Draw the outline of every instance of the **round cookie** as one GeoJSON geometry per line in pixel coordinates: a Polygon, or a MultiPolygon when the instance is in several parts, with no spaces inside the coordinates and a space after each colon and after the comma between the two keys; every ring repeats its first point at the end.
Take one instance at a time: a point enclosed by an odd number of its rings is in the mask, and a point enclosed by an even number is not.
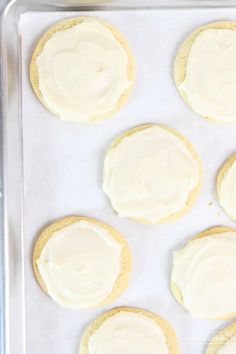
{"type": "MultiPolygon", "coordinates": [[[[192,105],[186,94],[184,90],[182,90],[180,86],[184,81],[186,77],[186,70],[188,58],[193,44],[199,34],[200,34],[206,30],[213,29],[223,29],[236,30],[236,21],[218,21],[220,22],[215,22],[204,25],[197,28],[190,34],[187,37],[183,42],[178,50],[174,61],[173,72],[174,79],[176,87],[178,91],[191,110],[193,110],[192,105]]],[[[203,118],[208,119],[215,122],[219,121],[213,117],[206,116],[202,116],[203,118]]],[[[198,115],[200,114],[196,112],[198,115]]]]}
{"type": "Polygon", "coordinates": [[[100,114],[95,114],[87,119],[83,120],[77,119],[68,119],[66,120],[82,121],[91,122],[91,123],[102,120],[111,116],[121,109],[125,103],[131,91],[133,84],[135,73],[135,68],[133,56],[130,49],[128,44],[122,34],[114,27],[110,24],[103,20],[91,17],[80,17],[70,18],[60,21],[49,28],[39,40],[36,46],[32,55],[30,66],[30,80],[34,91],[37,97],[45,107],[55,115],[63,119],[58,112],[49,105],[45,99],[40,89],[40,81],[37,63],[38,58],[41,54],[45,46],[52,37],[56,34],[61,31],[65,31],[70,29],[77,25],[81,24],[85,21],[95,21],[107,29],[109,29],[114,38],[119,44],[123,49],[127,56],[127,80],[131,83],[128,87],[124,89],[113,109],[104,113],[100,114]]]}
{"type": "MultiPolygon", "coordinates": [[[[236,233],[236,230],[232,228],[228,227],[220,226],[216,226],[218,227],[213,227],[204,231],[201,232],[187,242],[185,246],[182,249],[193,241],[198,239],[203,238],[214,235],[216,235],[227,232],[232,232],[236,233]]],[[[183,297],[181,290],[176,282],[173,281],[173,269],[172,269],[170,286],[173,294],[175,298],[180,305],[187,310],[185,307],[183,297]]],[[[225,316],[219,317],[212,317],[208,319],[222,320],[226,320],[235,317],[236,313],[232,313],[225,316]]]]}
{"type": "MultiPolygon", "coordinates": [[[[236,200],[234,202],[234,200],[230,203],[232,208],[234,208],[235,206],[235,212],[230,211],[229,208],[228,201],[223,201],[221,195],[223,184],[226,180],[226,178],[230,175],[228,175],[231,170],[232,166],[236,163],[236,153],[234,153],[228,158],[218,172],[216,184],[217,192],[219,202],[222,207],[227,215],[233,220],[236,221],[236,200]]],[[[231,189],[230,193],[230,197],[233,198],[235,194],[231,189]]],[[[232,182],[234,181],[234,177],[231,176],[232,180],[232,182]]]]}
{"type": "Polygon", "coordinates": [[[75,306],[65,305],[60,303],[60,305],[68,307],[75,308],[97,307],[104,306],[111,303],[115,300],[125,291],[128,286],[132,264],[131,255],[128,245],[124,238],[114,229],[110,226],[102,222],[92,218],[81,216],[68,216],[54,222],[48,226],[40,232],[35,245],[33,253],[33,267],[36,278],[41,288],[49,295],[50,295],[48,291],[47,286],[40,272],[38,261],[45,247],[55,234],[63,230],[67,227],[72,225],[76,223],[85,222],[95,226],[109,234],[112,240],[117,243],[121,247],[120,258],[120,268],[119,273],[114,283],[113,288],[109,295],[102,300],[97,303],[90,306],[75,306]]]}
{"type": "MultiPolygon", "coordinates": [[[[123,140],[137,133],[153,127],[158,127],[172,134],[176,137],[180,139],[187,148],[191,156],[198,166],[198,182],[194,188],[190,192],[186,201],[185,206],[183,209],[169,215],[165,216],[160,219],[156,220],[151,220],[144,217],[135,217],[131,216],[128,218],[137,222],[147,224],[164,223],[168,223],[173,221],[184,215],[192,206],[197,198],[201,185],[202,170],[201,161],[197,153],[192,145],[186,138],[173,128],[164,125],[158,124],[144,124],[130,129],[121,134],[114,139],[106,154],[104,165],[103,176],[103,188],[105,192],[109,197],[112,204],[112,199],[107,190],[106,185],[106,160],[110,153],[112,153],[123,140]]],[[[113,206],[113,207],[119,214],[119,211],[113,206]]]]}
{"type": "Polygon", "coordinates": [[[236,336],[236,322],[233,323],[225,328],[210,340],[210,342],[206,351],[206,354],[220,354],[219,350],[220,351],[223,348],[225,344],[227,344],[232,337],[236,336]]]}
{"type": "MultiPolygon", "coordinates": [[[[135,314],[143,316],[154,321],[164,334],[165,340],[168,350],[168,354],[179,354],[180,352],[178,341],[176,335],[174,331],[168,322],[159,316],[151,312],[141,309],[137,308],[125,307],[119,307],[121,308],[116,308],[105,313],[97,317],[88,327],[85,331],[83,335],[80,343],[79,354],[91,354],[89,348],[89,343],[91,338],[103,325],[108,320],[115,316],[123,313],[127,314],[132,313],[130,314],[135,314]]],[[[119,327],[120,331],[123,330],[119,327]]]]}

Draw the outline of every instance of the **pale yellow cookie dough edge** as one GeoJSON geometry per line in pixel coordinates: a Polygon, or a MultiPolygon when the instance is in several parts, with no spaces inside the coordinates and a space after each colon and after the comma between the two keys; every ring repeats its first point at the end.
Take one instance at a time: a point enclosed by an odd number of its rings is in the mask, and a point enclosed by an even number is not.
{"type": "MultiPolygon", "coordinates": [[[[201,238],[215,235],[227,232],[232,232],[236,233],[236,229],[234,229],[229,227],[219,226],[215,226],[217,227],[213,227],[201,232],[187,242],[187,244],[188,244],[197,239],[201,238]]],[[[172,279],[172,274],[171,277],[170,286],[173,294],[178,303],[187,311],[188,311],[185,307],[184,305],[183,298],[181,291],[181,290],[178,286],[172,279]]],[[[232,318],[236,316],[236,313],[233,313],[220,318],[211,318],[209,319],[218,320],[227,320],[232,318]]]]}
{"type": "Polygon", "coordinates": [[[214,337],[211,339],[206,351],[206,354],[217,354],[220,349],[235,335],[236,335],[236,322],[233,323],[225,328],[221,331],[214,337]]]}
{"type": "Polygon", "coordinates": [[[145,316],[155,321],[157,325],[161,328],[165,337],[167,346],[169,350],[169,354],[180,354],[179,344],[175,332],[171,326],[166,320],[159,316],[149,311],[137,308],[127,307],[119,307],[121,308],[116,308],[105,313],[99,316],[88,326],[83,335],[80,343],[79,354],[90,354],[88,346],[90,337],[92,336],[94,332],[99,329],[106,320],[115,315],[121,312],[128,312],[140,314],[145,316]]]}
{"type": "Polygon", "coordinates": [[[122,46],[126,52],[128,57],[127,76],[128,79],[131,83],[129,87],[123,93],[120,97],[115,108],[111,111],[105,114],[100,114],[89,118],[89,120],[84,122],[93,123],[108,118],[119,111],[123,106],[126,102],[131,92],[133,86],[135,75],[135,64],[133,55],[126,40],[122,34],[114,27],[112,25],[101,19],[95,17],[81,16],[79,17],[69,18],[56,23],[47,30],[37,43],[35,48],[33,52],[30,64],[30,81],[33,89],[37,97],[40,101],[53,115],[58,117],[62,119],[59,114],[51,109],[45,101],[41,92],[39,88],[39,77],[37,65],[37,58],[41,53],[46,43],[55,33],[59,31],[68,29],[80,23],[89,18],[92,18],[96,20],[101,23],[110,30],[116,39],[122,46]]]}
{"type": "Polygon", "coordinates": [[[126,241],[122,235],[117,231],[107,224],[92,218],[81,216],[68,216],[56,221],[52,223],[41,232],[40,232],[37,240],[35,246],[33,253],[33,267],[36,278],[41,288],[48,294],[47,288],[45,283],[41,275],[36,261],[40,258],[41,253],[49,239],[53,236],[54,233],[73,223],[77,222],[84,221],[95,224],[104,229],[119,243],[122,245],[120,272],[112,291],[110,295],[105,299],[103,301],[92,307],[101,307],[111,303],[117,299],[127,288],[129,284],[130,275],[132,267],[132,262],[131,253],[128,245],[126,241]]]}
{"type": "MultiPolygon", "coordinates": [[[[147,224],[157,224],[168,223],[173,221],[179,218],[185,214],[192,207],[198,196],[201,187],[202,181],[202,164],[199,156],[192,144],[181,134],[177,131],[171,127],[160,124],[155,124],[149,123],[151,124],[144,124],[130,129],[117,136],[113,141],[111,145],[107,150],[106,155],[116,148],[123,139],[128,137],[140,131],[157,126],[168,131],[182,140],[185,145],[188,149],[194,160],[197,161],[199,169],[199,182],[195,188],[190,192],[186,204],[185,208],[179,211],[161,219],[154,222],[144,218],[129,218],[132,220],[140,223],[147,224]]],[[[106,178],[103,172],[103,180],[106,178]]]]}
{"type": "MultiPolygon", "coordinates": [[[[206,30],[211,29],[227,29],[236,30],[236,22],[232,21],[220,21],[218,22],[213,22],[199,27],[192,32],[183,42],[177,52],[174,62],[173,70],[174,80],[177,89],[180,94],[190,109],[194,111],[190,102],[185,92],[178,87],[184,82],[186,75],[186,70],[188,58],[192,46],[195,40],[200,33],[206,30]]],[[[223,123],[212,117],[202,116],[206,119],[216,123],[223,123]]],[[[199,115],[196,111],[195,114],[199,115]]],[[[229,123],[228,121],[224,123],[229,123]]]]}
{"type": "Polygon", "coordinates": [[[236,215],[232,216],[234,215],[229,214],[227,210],[224,207],[221,202],[220,193],[222,183],[224,179],[224,178],[236,160],[236,153],[233,153],[224,163],[220,169],[217,175],[216,183],[216,187],[218,199],[221,206],[225,213],[234,221],[236,221],[236,215]]]}

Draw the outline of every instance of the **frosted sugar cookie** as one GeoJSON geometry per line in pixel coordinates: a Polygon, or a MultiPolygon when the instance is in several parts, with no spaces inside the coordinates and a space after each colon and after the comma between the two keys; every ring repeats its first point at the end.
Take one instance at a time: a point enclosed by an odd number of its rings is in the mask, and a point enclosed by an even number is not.
{"type": "Polygon", "coordinates": [[[225,328],[219,333],[214,337],[211,340],[207,349],[206,354],[232,354],[236,353],[236,322],[232,323],[232,324],[225,328]]]}
{"type": "Polygon", "coordinates": [[[236,230],[225,227],[214,227],[201,233],[191,240],[181,249],[174,253],[174,261],[171,278],[171,285],[173,293],[179,303],[194,316],[203,318],[216,319],[227,319],[236,316],[236,230]]]}
{"type": "Polygon", "coordinates": [[[219,201],[222,207],[229,217],[236,221],[236,169],[236,154],[232,154],[226,161],[221,168],[218,174],[217,179],[217,192],[219,201]]]}
{"type": "Polygon", "coordinates": [[[126,40],[113,26],[102,20],[91,17],[77,17],[63,20],[52,26],[39,40],[33,53],[30,68],[30,78],[34,91],[41,102],[54,114],[64,120],[82,122],[93,122],[103,119],[119,110],[129,95],[134,78],[134,63],[132,55],[126,40]]]}
{"type": "Polygon", "coordinates": [[[53,223],[41,232],[36,243],[33,255],[33,265],[36,277],[41,287],[54,301],[63,306],[71,308],[87,308],[97,306],[102,306],[115,300],[127,288],[131,267],[131,257],[129,249],[125,240],[119,233],[108,225],[91,218],[76,216],[66,217],[53,223]]]}
{"type": "Polygon", "coordinates": [[[174,65],[174,79],[178,90],[191,109],[199,115],[205,118],[222,123],[231,122],[236,122],[236,31],[236,22],[225,21],[212,23],[199,27],[188,36],[183,43],[178,51],[174,65]]]}
{"type": "Polygon", "coordinates": [[[174,331],[167,321],[153,313],[141,309],[124,307],[112,310],[100,316],[92,322],[83,335],[80,346],[79,354],[112,354],[121,354],[119,353],[128,354],[133,353],[146,354],[148,350],[148,354],[176,354],[180,353],[177,339],[174,331]]]}
{"type": "Polygon", "coordinates": [[[127,217],[135,220],[139,222],[150,223],[170,222],[185,213],[194,202],[198,193],[201,179],[201,164],[198,156],[191,144],[184,137],[174,130],[168,127],[154,124],[147,124],[129,130],[116,138],[107,152],[104,163],[103,178],[103,189],[110,199],[113,207],[121,217],[127,217]]]}

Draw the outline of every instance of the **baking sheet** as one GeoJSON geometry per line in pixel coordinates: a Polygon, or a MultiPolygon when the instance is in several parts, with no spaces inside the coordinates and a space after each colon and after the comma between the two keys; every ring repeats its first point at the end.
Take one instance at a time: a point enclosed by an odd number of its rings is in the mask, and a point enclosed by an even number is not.
{"type": "Polygon", "coordinates": [[[172,65],[177,48],[188,33],[201,24],[218,20],[236,20],[236,9],[189,9],[184,10],[128,10],[124,11],[27,13],[21,16],[19,27],[21,35],[22,69],[22,97],[24,164],[24,224],[26,315],[26,354],[73,354],[77,352],[81,334],[90,321],[104,311],[117,306],[136,306],[153,311],[167,319],[173,326],[181,343],[182,354],[195,354],[204,353],[208,338],[225,325],[225,321],[210,321],[194,319],[177,304],[169,289],[169,280],[173,251],[184,244],[187,239],[202,230],[215,225],[236,226],[224,214],[219,207],[215,195],[215,174],[222,163],[236,148],[236,125],[219,125],[203,120],[189,110],[176,91],[172,78],[172,65]],[[84,125],[60,121],[52,116],[35,97],[29,82],[28,70],[31,53],[38,39],[48,27],[58,20],[80,14],[97,16],[109,21],[123,33],[129,42],[135,58],[137,75],[133,92],[126,106],[112,118],[94,125],[84,125]],[[147,122],[166,124],[178,130],[192,141],[203,161],[203,184],[200,196],[194,206],[187,215],[170,224],[151,226],[143,225],[117,217],[102,189],[102,169],[105,152],[114,137],[129,128],[147,122]],[[50,221],[71,214],[86,215],[100,219],[118,229],[127,239],[133,255],[133,273],[129,288],[120,298],[109,307],[95,310],[70,310],[62,308],[45,295],[36,282],[31,265],[32,251],[37,232],[50,221]]]}

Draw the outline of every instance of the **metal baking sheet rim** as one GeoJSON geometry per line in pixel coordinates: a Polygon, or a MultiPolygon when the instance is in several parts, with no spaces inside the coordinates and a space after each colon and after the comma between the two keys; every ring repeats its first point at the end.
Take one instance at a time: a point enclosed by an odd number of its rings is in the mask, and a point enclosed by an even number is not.
{"type": "Polygon", "coordinates": [[[22,152],[23,146],[21,112],[21,76],[20,53],[20,36],[18,32],[18,20],[22,13],[33,11],[56,11],[105,10],[135,9],[162,8],[166,9],[189,8],[236,8],[235,0],[214,0],[150,0],[146,1],[138,0],[122,1],[124,0],[105,1],[99,0],[91,2],[85,1],[65,1],[61,0],[55,1],[13,0],[9,2],[3,1],[2,6],[6,5],[1,14],[1,82],[1,104],[0,111],[1,117],[0,154],[1,192],[0,215],[1,220],[0,229],[0,323],[0,353],[5,354],[25,354],[25,308],[24,297],[23,226],[23,163],[22,152]],[[15,154],[8,154],[8,146],[14,142],[15,154]],[[12,347],[11,337],[16,333],[14,340],[14,347],[12,347]],[[13,168],[15,173],[11,173],[13,168]]]}

